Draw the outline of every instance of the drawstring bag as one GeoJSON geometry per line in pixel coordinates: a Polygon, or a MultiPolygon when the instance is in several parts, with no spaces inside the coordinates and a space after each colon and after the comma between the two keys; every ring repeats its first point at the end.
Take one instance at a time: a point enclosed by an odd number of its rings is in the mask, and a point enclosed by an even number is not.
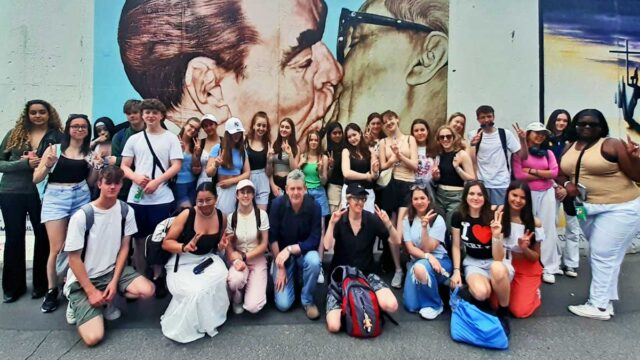
{"type": "Polygon", "coordinates": [[[505,331],[499,319],[495,316],[482,311],[472,304],[463,299],[458,294],[459,286],[452,291],[450,299],[450,304],[452,311],[450,330],[451,336],[454,341],[465,343],[479,347],[491,349],[506,350],[509,346],[509,341],[505,331]]]}

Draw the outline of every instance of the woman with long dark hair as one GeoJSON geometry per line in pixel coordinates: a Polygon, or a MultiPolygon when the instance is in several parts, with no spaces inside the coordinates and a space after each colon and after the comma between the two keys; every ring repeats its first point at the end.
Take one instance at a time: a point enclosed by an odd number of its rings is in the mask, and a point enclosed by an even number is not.
{"type": "Polygon", "coordinates": [[[193,207],[195,203],[197,181],[196,180],[202,171],[202,166],[200,160],[202,150],[201,145],[198,139],[198,134],[200,130],[200,120],[196,117],[192,117],[184,124],[178,135],[182,149],[183,155],[182,167],[176,176],[176,182],[174,190],[174,195],[176,204],[176,208],[184,208],[193,207]]]}
{"type": "MultiPolygon", "coordinates": [[[[564,206],[562,206],[565,220],[564,247],[560,247],[561,253],[561,261],[563,266],[564,274],[569,277],[577,277],[579,265],[579,243],[582,233],[578,220],[574,214],[567,213],[564,206]]],[[[548,119],[546,127],[551,133],[548,140],[549,147],[553,152],[558,163],[560,163],[563,152],[567,144],[575,140],[570,139],[569,128],[569,124],[571,121],[571,115],[565,109],[557,109],[552,112],[548,119]]],[[[558,219],[561,213],[560,208],[565,193],[561,184],[554,183],[556,202],[556,222],[559,223],[558,219]]]]}
{"type": "Polygon", "coordinates": [[[297,168],[297,159],[298,149],[294,122],[289,118],[285,118],[280,121],[278,135],[273,145],[272,151],[268,154],[268,169],[267,173],[270,177],[270,184],[273,197],[283,196],[286,185],[286,178],[290,171],[297,168]]]}
{"type": "Polygon", "coordinates": [[[90,157],[91,125],[87,116],[82,114],[70,114],[66,122],[63,136],[60,144],[50,144],[33,174],[33,182],[37,184],[47,179],[47,183],[42,202],[41,222],[46,226],[50,248],[47,266],[48,290],[41,308],[42,312],[47,313],[54,311],[58,305],[58,275],[56,271],[56,260],[66,237],[68,221],[71,215],[91,200],[89,186],[95,182],[98,173],[93,165],[90,157]]]}
{"type": "Polygon", "coordinates": [[[558,239],[556,225],[556,201],[554,181],[558,174],[558,165],[553,151],[548,149],[547,138],[550,132],[539,122],[535,121],[527,125],[526,129],[529,157],[523,161],[519,156],[513,157],[513,173],[518,180],[526,181],[531,189],[533,213],[542,221],[542,225],[545,231],[545,240],[541,247],[541,262],[544,266],[543,281],[550,284],[555,283],[555,274],[562,274],[560,267],[560,256],[557,245],[558,239]]]}
{"type": "Polygon", "coordinates": [[[245,143],[248,158],[251,172],[250,179],[255,186],[255,198],[258,208],[266,211],[269,200],[270,188],[269,178],[266,172],[268,160],[268,154],[271,143],[270,139],[271,133],[269,123],[270,121],[268,116],[264,111],[259,111],[253,116],[245,143]]]}
{"type": "Polygon", "coordinates": [[[340,209],[342,189],[344,182],[344,178],[342,172],[341,160],[344,147],[344,135],[342,125],[338,122],[330,122],[326,128],[326,152],[328,160],[328,171],[329,173],[327,183],[327,195],[330,211],[332,213],[340,209]]]}
{"type": "Polygon", "coordinates": [[[406,216],[403,220],[403,239],[407,252],[411,257],[405,281],[403,298],[405,308],[410,312],[419,312],[420,316],[428,320],[435,319],[443,310],[443,303],[438,291],[438,284],[444,284],[452,270],[452,264],[444,246],[445,236],[447,229],[444,219],[435,212],[429,193],[424,187],[416,185],[411,190],[411,202],[406,216]]]}
{"type": "Polygon", "coordinates": [[[205,182],[213,182],[211,176],[208,175],[206,169],[211,151],[215,145],[220,143],[220,139],[217,133],[218,121],[214,115],[210,114],[205,114],[200,121],[200,127],[207,137],[200,139],[200,145],[201,151],[200,160],[201,168],[206,171],[201,171],[197,181],[198,186],[205,182]]]}
{"type": "Polygon", "coordinates": [[[502,229],[505,248],[510,259],[515,272],[511,285],[509,308],[513,316],[520,318],[529,317],[541,304],[540,288],[541,284],[542,267],[540,263],[541,243],[545,241],[545,232],[539,219],[534,216],[531,191],[525,181],[512,181],[506,192],[506,197],[503,209],[502,229]]]}
{"type": "Polygon", "coordinates": [[[47,292],[47,258],[49,254],[49,245],[45,228],[41,221],[41,203],[37,188],[32,181],[34,169],[37,168],[48,145],[52,143],[59,143],[62,136],[62,127],[57,111],[48,102],[41,100],[30,100],[24,106],[21,114],[13,127],[5,136],[0,147],[0,172],[2,176],[0,183],[0,207],[4,221],[5,235],[2,282],[4,302],[9,303],[15,301],[26,292],[25,235],[26,216],[29,215],[35,238],[33,262],[32,291],[32,299],[41,298],[47,292]]]}
{"type": "Polygon", "coordinates": [[[433,139],[434,138],[430,126],[426,120],[422,119],[416,119],[412,122],[411,129],[411,133],[416,140],[418,155],[418,164],[415,173],[415,183],[426,188],[431,198],[433,198],[432,177],[432,172],[435,165],[435,155],[433,139]]]}
{"type": "Polygon", "coordinates": [[[603,114],[595,109],[586,109],[576,113],[568,130],[576,134],[576,140],[565,152],[561,160],[561,180],[568,196],[575,197],[576,214],[582,219],[581,226],[589,242],[590,260],[592,277],[588,300],[585,304],[569,306],[569,311],[579,316],[602,320],[607,320],[614,315],[613,302],[618,300],[618,280],[621,266],[626,250],[636,234],[640,231],[640,222],[637,217],[640,212],[640,191],[635,183],[640,182],[640,146],[629,138],[625,141],[609,137],[609,127],[603,114]]]}
{"type": "Polygon", "coordinates": [[[216,207],[222,211],[225,216],[235,211],[235,206],[236,200],[235,196],[237,183],[242,180],[250,178],[250,166],[248,161],[246,161],[246,151],[244,147],[244,129],[239,118],[231,118],[226,121],[224,137],[221,143],[214,146],[211,151],[207,166],[207,174],[213,177],[217,177],[216,185],[217,193],[216,207]]]}
{"type": "Polygon", "coordinates": [[[366,201],[364,205],[364,210],[375,213],[375,195],[373,189],[373,183],[379,174],[379,163],[376,155],[370,151],[369,146],[365,140],[362,132],[359,126],[354,123],[350,123],[345,128],[345,138],[346,136],[345,148],[343,149],[341,158],[342,164],[342,172],[344,179],[344,185],[342,189],[341,202],[342,206],[346,208],[346,190],[349,184],[354,183],[359,183],[368,193],[366,201]]]}
{"type": "Polygon", "coordinates": [[[366,125],[364,133],[364,137],[369,146],[377,152],[378,150],[378,144],[380,140],[386,137],[383,127],[382,115],[376,112],[372,112],[367,118],[366,125]]]}

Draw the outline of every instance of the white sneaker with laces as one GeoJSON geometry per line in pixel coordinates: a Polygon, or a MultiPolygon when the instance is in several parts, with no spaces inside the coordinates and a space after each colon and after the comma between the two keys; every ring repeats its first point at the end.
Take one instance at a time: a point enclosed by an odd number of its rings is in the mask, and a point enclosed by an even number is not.
{"type": "Polygon", "coordinates": [[[613,317],[615,316],[615,312],[612,301],[611,303],[610,301],[607,307],[607,311],[611,317],[613,317]]]}
{"type": "Polygon", "coordinates": [[[234,314],[238,315],[243,313],[244,311],[243,304],[241,303],[237,303],[239,304],[234,303],[232,306],[232,307],[234,314]]]}
{"type": "Polygon", "coordinates": [[[419,313],[421,317],[427,320],[432,320],[434,319],[443,312],[443,307],[438,308],[440,309],[435,309],[431,307],[426,307],[421,309],[420,309],[419,313]]]}
{"type": "Polygon", "coordinates": [[[71,304],[69,301],[66,310],[66,322],[70,325],[74,325],[76,324],[76,320],[74,312],[72,308],[71,309],[71,304]]]}
{"type": "Polygon", "coordinates": [[[543,281],[546,283],[551,284],[555,284],[555,275],[553,274],[544,273],[542,277],[543,281]]]}
{"type": "Polygon", "coordinates": [[[113,321],[117,319],[121,316],[121,311],[115,306],[110,303],[109,304],[108,303],[103,311],[103,315],[106,320],[113,321]]]}
{"type": "Polygon", "coordinates": [[[322,268],[319,270],[321,270],[318,277],[317,282],[317,284],[323,284],[325,281],[324,272],[322,268]]]}
{"type": "Polygon", "coordinates": [[[402,286],[403,274],[402,270],[400,270],[395,272],[391,282],[391,286],[395,288],[400,289],[402,286]]]}
{"type": "Polygon", "coordinates": [[[568,276],[569,277],[575,278],[578,276],[577,269],[575,268],[570,267],[566,267],[564,271],[564,275],[568,276]]]}
{"type": "Polygon", "coordinates": [[[574,314],[583,317],[600,320],[609,320],[611,316],[607,309],[603,310],[599,309],[590,303],[588,302],[582,305],[572,305],[568,307],[568,310],[574,314]]]}

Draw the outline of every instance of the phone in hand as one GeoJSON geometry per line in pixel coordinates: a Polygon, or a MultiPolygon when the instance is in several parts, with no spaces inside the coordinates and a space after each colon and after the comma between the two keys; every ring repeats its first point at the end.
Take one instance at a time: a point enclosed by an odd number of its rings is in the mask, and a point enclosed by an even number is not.
{"type": "Polygon", "coordinates": [[[213,258],[209,257],[195,267],[194,266],[193,273],[197,275],[200,274],[209,266],[214,262],[213,258]]]}

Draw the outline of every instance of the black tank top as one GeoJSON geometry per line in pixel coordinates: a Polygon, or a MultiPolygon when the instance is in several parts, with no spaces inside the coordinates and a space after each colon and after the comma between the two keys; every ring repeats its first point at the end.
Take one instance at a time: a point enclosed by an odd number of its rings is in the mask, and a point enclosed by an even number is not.
{"type": "MultiPolygon", "coordinates": [[[[352,156],[349,156],[350,163],[350,167],[351,171],[353,171],[364,174],[368,173],[371,169],[371,159],[369,158],[357,159],[352,156]]],[[[344,180],[344,184],[357,183],[361,184],[364,188],[368,189],[372,189],[372,183],[368,181],[362,180],[349,180],[345,178],[344,180]]]]}
{"type": "Polygon", "coordinates": [[[87,179],[90,170],[87,161],[83,159],[80,160],[70,159],[62,155],[58,160],[53,171],[49,176],[48,183],[79,183],[87,179]]]}
{"type": "Polygon", "coordinates": [[[267,150],[268,149],[264,148],[260,151],[256,151],[252,149],[248,143],[247,144],[246,149],[249,161],[250,166],[250,170],[257,170],[266,168],[267,156],[267,150]]]}
{"type": "Polygon", "coordinates": [[[464,186],[464,181],[459,175],[455,169],[453,164],[453,160],[457,152],[445,152],[440,155],[439,167],[440,171],[440,179],[437,183],[444,185],[462,187],[464,186]]]}
{"type": "MultiPolygon", "coordinates": [[[[219,231],[215,234],[202,235],[197,244],[197,250],[191,253],[198,255],[204,255],[210,253],[217,253],[218,248],[217,248],[221,238],[222,218],[222,214],[220,210],[216,209],[217,217],[219,225],[219,231]]],[[[177,241],[182,244],[188,244],[195,235],[194,225],[196,212],[194,208],[188,208],[189,214],[182,233],[177,241]]]]}

